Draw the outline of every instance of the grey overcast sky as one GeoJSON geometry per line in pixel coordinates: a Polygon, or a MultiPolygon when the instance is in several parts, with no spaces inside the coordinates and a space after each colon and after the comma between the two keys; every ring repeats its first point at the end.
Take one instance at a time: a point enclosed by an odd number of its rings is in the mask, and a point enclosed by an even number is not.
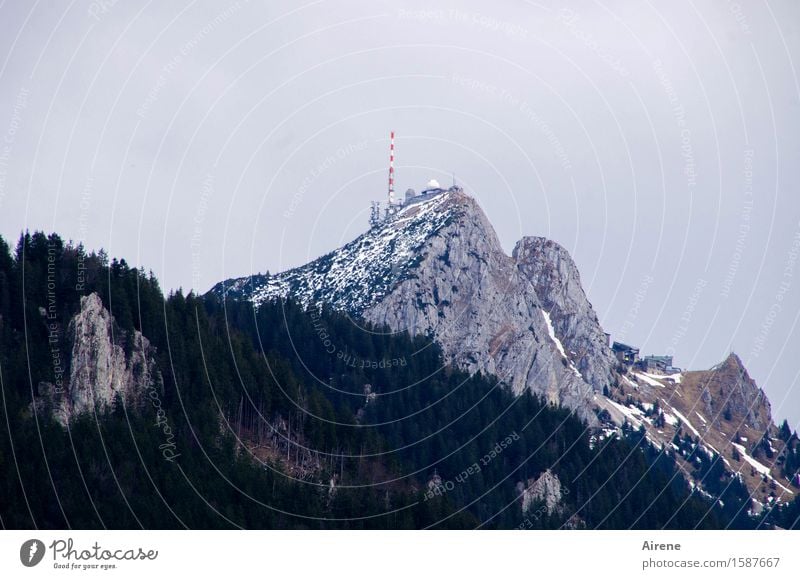
{"type": "Polygon", "coordinates": [[[396,130],[397,189],[418,188],[432,176],[448,183],[452,174],[484,207],[508,252],[522,235],[543,235],[562,243],[576,258],[587,291],[607,332],[650,353],[674,353],[677,366],[706,369],[736,350],[771,399],[776,420],[800,421],[800,263],[800,85],[798,79],[800,3],[793,1],[562,2],[478,1],[144,2],[108,0],[41,3],[11,0],[0,3],[0,231],[13,244],[22,229],[51,230],[156,272],[164,287],[205,290],[222,278],[297,266],[350,240],[366,228],[369,201],[385,195],[389,130],[396,130]]]}

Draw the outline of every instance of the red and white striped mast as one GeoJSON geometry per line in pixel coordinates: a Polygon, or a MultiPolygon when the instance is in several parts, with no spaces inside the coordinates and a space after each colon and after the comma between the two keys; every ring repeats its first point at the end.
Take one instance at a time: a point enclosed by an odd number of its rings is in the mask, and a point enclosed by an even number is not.
{"type": "Polygon", "coordinates": [[[394,205],[394,131],[391,131],[390,136],[390,157],[389,166],[388,189],[388,203],[390,211],[391,211],[394,205]]]}

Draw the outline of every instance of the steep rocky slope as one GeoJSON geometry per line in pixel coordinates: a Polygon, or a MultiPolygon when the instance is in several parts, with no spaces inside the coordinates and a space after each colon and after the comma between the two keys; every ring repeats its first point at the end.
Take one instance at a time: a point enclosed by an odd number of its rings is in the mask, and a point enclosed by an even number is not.
{"type": "MultiPolygon", "coordinates": [[[[676,457],[690,480],[699,453],[709,456],[719,455],[728,471],[744,483],[754,500],[755,510],[775,502],[789,502],[798,491],[782,473],[785,446],[772,419],[769,401],[764,393],[751,378],[739,357],[732,352],[724,361],[709,370],[689,371],[666,376],[633,371],[624,376],[618,387],[612,389],[610,397],[598,396],[596,402],[608,412],[612,422],[618,425],[628,422],[635,430],[643,426],[651,443],[676,457]]],[[[707,481],[701,479],[694,482],[703,487],[707,481]]]]}
{"type": "Polygon", "coordinates": [[[591,399],[594,391],[581,375],[561,343],[531,281],[501,247],[494,230],[475,200],[459,190],[450,190],[426,202],[404,208],[396,217],[374,228],[347,245],[304,266],[271,277],[261,276],[225,281],[211,290],[228,298],[250,299],[257,305],[265,300],[290,296],[307,305],[324,303],[394,330],[431,335],[442,346],[447,359],[472,372],[482,371],[496,375],[517,394],[529,389],[551,402],[572,408],[594,424],[591,399]]]}
{"type": "Polygon", "coordinates": [[[569,357],[586,381],[599,391],[613,382],[617,362],[608,345],[608,337],[601,328],[596,314],[583,289],[578,269],[568,252],[554,241],[541,237],[525,237],[516,244],[512,255],[519,269],[531,282],[542,305],[549,313],[555,333],[563,344],[569,357]]]}
{"type": "MultiPolygon", "coordinates": [[[[431,334],[442,346],[447,357],[471,372],[482,371],[496,375],[518,393],[528,389],[545,396],[550,402],[565,405],[585,413],[592,391],[561,353],[548,328],[548,321],[532,286],[518,270],[513,260],[503,252],[493,229],[475,201],[466,195],[455,193],[442,200],[451,216],[447,224],[428,237],[418,250],[419,263],[396,283],[392,291],[364,312],[366,320],[398,330],[431,334]]],[[[407,218],[413,219],[416,208],[411,207],[407,218]]]]}
{"type": "Polygon", "coordinates": [[[126,336],[118,329],[114,334],[114,320],[96,293],[81,297],[80,310],[69,323],[67,330],[67,342],[70,346],[69,367],[69,379],[60,387],[48,382],[40,384],[39,389],[43,404],[62,425],[67,425],[72,418],[82,413],[102,412],[113,409],[119,400],[128,405],[136,406],[142,403],[149,389],[154,388],[160,393],[162,385],[161,376],[156,366],[152,348],[148,340],[137,331],[131,336],[126,336]],[[127,354],[120,342],[128,339],[132,340],[127,354]]]}

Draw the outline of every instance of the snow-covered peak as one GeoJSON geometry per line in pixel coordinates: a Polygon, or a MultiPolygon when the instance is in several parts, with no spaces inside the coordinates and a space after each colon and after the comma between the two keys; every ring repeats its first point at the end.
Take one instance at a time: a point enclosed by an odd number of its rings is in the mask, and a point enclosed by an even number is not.
{"type": "Polygon", "coordinates": [[[374,227],[344,246],[305,265],[272,276],[258,275],[224,281],[212,288],[211,293],[230,298],[250,300],[257,306],[264,302],[290,296],[305,306],[325,304],[358,316],[368,307],[383,298],[393,286],[407,277],[420,259],[419,251],[428,239],[454,220],[472,210],[480,210],[474,200],[461,191],[450,190],[403,207],[393,216],[374,227]]]}

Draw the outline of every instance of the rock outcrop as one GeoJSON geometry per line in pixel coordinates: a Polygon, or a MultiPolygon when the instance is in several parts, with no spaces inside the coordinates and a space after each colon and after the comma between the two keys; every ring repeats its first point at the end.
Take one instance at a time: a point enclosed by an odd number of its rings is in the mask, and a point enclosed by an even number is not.
{"type": "Polygon", "coordinates": [[[549,469],[544,472],[534,481],[529,481],[528,485],[522,489],[521,497],[522,501],[521,507],[523,514],[528,514],[535,505],[540,504],[538,513],[543,514],[552,515],[560,512],[563,494],[560,480],[549,469]]]}
{"type": "Polygon", "coordinates": [[[608,343],[608,337],[601,327],[597,316],[583,289],[578,269],[567,250],[554,241],[541,237],[525,237],[516,244],[512,254],[518,268],[532,284],[543,308],[548,311],[556,335],[563,344],[567,354],[585,380],[599,392],[614,382],[614,369],[617,363],[608,343]]]}
{"type": "Polygon", "coordinates": [[[99,413],[112,410],[119,401],[129,406],[141,406],[148,389],[156,388],[160,395],[164,384],[155,361],[153,348],[145,337],[137,330],[130,337],[115,328],[113,319],[96,292],[81,298],[81,308],[69,323],[67,330],[67,342],[70,346],[69,379],[61,390],[51,383],[41,383],[39,387],[42,403],[62,425],[67,425],[72,418],[82,413],[99,413]],[[123,340],[131,340],[128,355],[120,344],[123,340]]]}
{"type": "Polygon", "coordinates": [[[766,395],[749,375],[742,361],[735,353],[731,353],[725,360],[710,370],[697,375],[697,383],[702,386],[702,411],[706,417],[710,417],[717,426],[724,420],[743,424],[763,433],[773,426],[770,403],[766,395]]]}

